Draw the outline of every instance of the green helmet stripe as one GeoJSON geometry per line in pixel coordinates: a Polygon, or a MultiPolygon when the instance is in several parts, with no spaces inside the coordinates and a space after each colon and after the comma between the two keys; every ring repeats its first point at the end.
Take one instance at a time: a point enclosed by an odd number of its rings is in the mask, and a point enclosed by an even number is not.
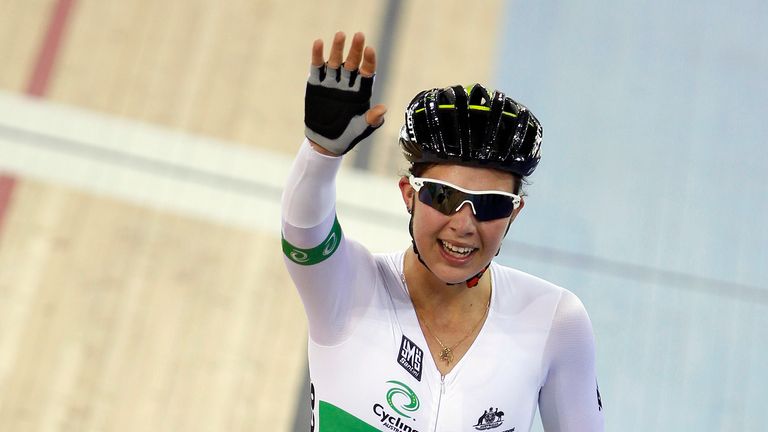
{"type": "Polygon", "coordinates": [[[472,110],[485,111],[490,111],[490,107],[485,106],[481,105],[469,105],[468,108],[472,110]]]}
{"type": "MultiPolygon", "coordinates": [[[[482,111],[490,111],[490,108],[485,106],[479,105],[470,105],[467,107],[471,110],[482,111]]],[[[455,105],[449,104],[439,105],[438,108],[441,109],[450,109],[455,108],[455,105]]],[[[512,117],[517,117],[517,114],[512,113],[505,111],[501,114],[512,117]]],[[[425,108],[421,108],[414,111],[414,115],[425,111],[425,108]]]]}

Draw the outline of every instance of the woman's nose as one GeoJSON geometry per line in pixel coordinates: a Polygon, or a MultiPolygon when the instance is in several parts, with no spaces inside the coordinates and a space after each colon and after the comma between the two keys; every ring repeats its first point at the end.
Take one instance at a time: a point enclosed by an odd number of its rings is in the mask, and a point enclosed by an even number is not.
{"type": "Polygon", "coordinates": [[[451,217],[451,228],[462,234],[475,231],[475,224],[476,222],[473,205],[470,201],[466,201],[461,203],[458,209],[451,217]]]}

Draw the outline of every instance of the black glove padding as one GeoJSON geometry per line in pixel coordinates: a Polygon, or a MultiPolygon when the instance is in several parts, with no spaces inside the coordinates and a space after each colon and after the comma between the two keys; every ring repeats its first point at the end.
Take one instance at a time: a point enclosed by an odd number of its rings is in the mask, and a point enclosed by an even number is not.
{"type": "Polygon", "coordinates": [[[364,115],[369,108],[374,78],[360,76],[357,70],[349,71],[341,67],[337,69],[329,69],[324,65],[319,67],[311,66],[305,94],[305,136],[327,150],[338,155],[347,153],[357,144],[369,136],[379,125],[375,127],[368,125],[364,115]]]}

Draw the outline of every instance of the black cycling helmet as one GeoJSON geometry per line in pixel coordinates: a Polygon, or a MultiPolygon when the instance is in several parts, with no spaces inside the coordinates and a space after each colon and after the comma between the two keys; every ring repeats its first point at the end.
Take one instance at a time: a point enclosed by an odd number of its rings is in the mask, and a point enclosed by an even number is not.
{"type": "Polygon", "coordinates": [[[465,88],[459,85],[422,91],[413,98],[405,111],[405,122],[400,133],[400,144],[406,159],[412,163],[451,163],[497,169],[525,177],[533,173],[540,160],[540,147],[542,136],[542,127],[537,118],[524,106],[498,91],[494,91],[492,97],[480,83],[465,88]]]}

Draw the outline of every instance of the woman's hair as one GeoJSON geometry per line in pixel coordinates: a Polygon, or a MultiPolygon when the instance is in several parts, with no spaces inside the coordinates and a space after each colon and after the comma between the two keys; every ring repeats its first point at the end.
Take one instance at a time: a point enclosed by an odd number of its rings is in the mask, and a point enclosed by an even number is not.
{"type": "MultiPolygon", "coordinates": [[[[434,163],[422,162],[412,163],[408,169],[406,175],[412,175],[416,177],[422,177],[425,172],[430,168],[438,164],[434,163]]],[[[512,174],[514,179],[513,189],[513,193],[517,195],[523,196],[527,195],[523,189],[523,185],[527,185],[528,182],[525,177],[521,177],[516,174],[512,174]]]]}

